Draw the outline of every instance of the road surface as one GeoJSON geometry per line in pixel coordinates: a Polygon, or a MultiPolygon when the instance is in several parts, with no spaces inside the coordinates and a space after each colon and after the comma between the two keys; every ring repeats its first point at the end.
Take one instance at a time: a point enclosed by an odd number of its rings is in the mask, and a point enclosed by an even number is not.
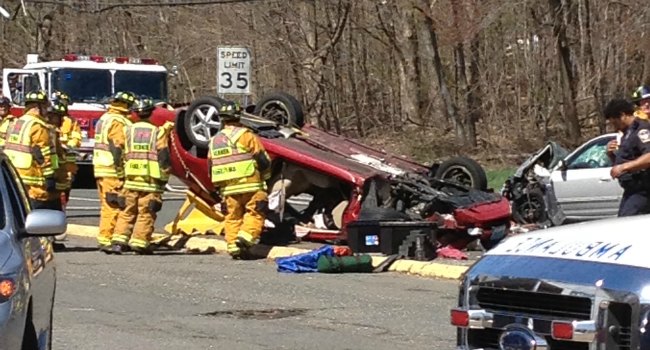
{"type": "Polygon", "coordinates": [[[273,264],[267,261],[234,261],[222,255],[185,255],[171,252],[154,256],[108,256],[94,250],[95,240],[70,237],[66,250],[56,254],[58,280],[54,318],[54,350],[85,349],[184,349],[356,349],[388,350],[401,349],[454,349],[455,330],[448,325],[449,309],[456,301],[457,281],[426,279],[394,273],[329,275],[323,274],[290,275],[277,273],[273,264]]]}

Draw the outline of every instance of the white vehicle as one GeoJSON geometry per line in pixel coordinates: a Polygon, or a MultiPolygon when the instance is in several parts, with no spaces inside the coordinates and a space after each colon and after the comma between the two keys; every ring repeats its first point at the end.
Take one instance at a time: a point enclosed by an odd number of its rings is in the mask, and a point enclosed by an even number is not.
{"type": "Polygon", "coordinates": [[[606,144],[617,136],[613,133],[599,136],[588,141],[569,154],[555,143],[550,143],[532,156],[518,168],[516,172],[505,184],[503,194],[511,200],[514,219],[521,223],[543,223],[558,225],[563,223],[590,220],[616,216],[623,191],[618,182],[610,176],[611,162],[606,153],[606,144]]]}
{"type": "Polygon", "coordinates": [[[650,226],[650,214],[631,217],[606,219],[547,229],[510,237],[488,252],[466,272],[461,283],[458,304],[451,312],[451,324],[459,328],[457,339],[458,349],[587,350],[650,349],[650,261],[647,257],[650,237],[646,232],[650,226]]]}

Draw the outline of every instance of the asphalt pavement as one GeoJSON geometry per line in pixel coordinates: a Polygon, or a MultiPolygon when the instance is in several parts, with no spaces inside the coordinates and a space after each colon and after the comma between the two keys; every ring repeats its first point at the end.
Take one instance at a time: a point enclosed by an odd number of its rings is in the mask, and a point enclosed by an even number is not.
{"type": "Polygon", "coordinates": [[[95,251],[93,239],[69,237],[66,250],[56,254],[58,281],[54,314],[54,350],[83,349],[269,349],[454,349],[455,330],[448,324],[449,309],[454,306],[457,296],[457,281],[427,279],[393,273],[328,275],[324,274],[280,275],[270,261],[234,261],[224,255],[189,255],[172,252],[148,256],[109,256],[95,251]]]}

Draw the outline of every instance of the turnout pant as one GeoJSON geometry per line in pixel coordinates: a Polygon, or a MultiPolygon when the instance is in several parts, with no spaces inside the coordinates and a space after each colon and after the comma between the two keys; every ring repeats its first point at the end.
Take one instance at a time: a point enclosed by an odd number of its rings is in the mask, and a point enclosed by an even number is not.
{"type": "Polygon", "coordinates": [[[154,229],[154,225],[158,212],[162,206],[162,193],[138,191],[125,189],[123,193],[125,200],[125,206],[123,210],[119,212],[114,234],[112,240],[112,244],[127,244],[132,247],[145,249],[148,248],[154,229]]]}
{"type": "Polygon", "coordinates": [[[100,211],[99,234],[97,238],[98,244],[102,246],[108,246],[110,245],[115,228],[117,217],[120,211],[119,199],[123,184],[122,180],[118,178],[109,177],[97,178],[97,186],[100,202],[100,211]]]}
{"type": "Polygon", "coordinates": [[[235,249],[235,243],[239,237],[251,245],[258,242],[263,228],[265,217],[264,211],[269,197],[265,191],[258,191],[246,193],[225,196],[227,212],[224,225],[225,237],[231,254],[237,254],[239,250],[235,249]]]}

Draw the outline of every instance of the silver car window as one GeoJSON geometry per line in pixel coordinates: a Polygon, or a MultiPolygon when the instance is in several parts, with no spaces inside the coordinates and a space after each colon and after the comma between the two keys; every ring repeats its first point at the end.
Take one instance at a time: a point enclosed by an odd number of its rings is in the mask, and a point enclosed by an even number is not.
{"type": "Polygon", "coordinates": [[[604,168],[613,166],[606,152],[606,146],[609,139],[604,138],[595,141],[591,144],[584,148],[578,153],[575,154],[567,163],[568,169],[585,169],[604,168]]]}

